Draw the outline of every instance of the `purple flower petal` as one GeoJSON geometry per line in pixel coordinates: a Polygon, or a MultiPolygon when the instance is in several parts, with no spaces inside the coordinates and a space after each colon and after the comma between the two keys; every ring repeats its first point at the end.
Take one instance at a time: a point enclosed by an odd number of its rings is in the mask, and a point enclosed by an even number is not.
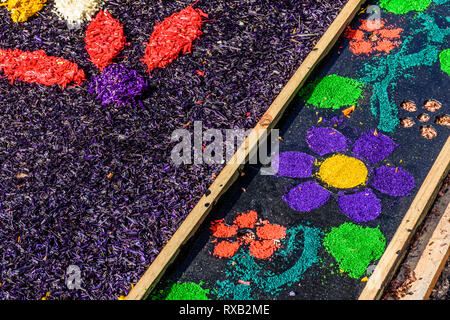
{"type": "Polygon", "coordinates": [[[309,181],[299,185],[292,189],[287,194],[283,196],[283,200],[293,209],[297,211],[304,212],[308,212],[320,207],[326,203],[330,197],[330,193],[322,187],[315,181],[309,181]]]}
{"type": "Polygon", "coordinates": [[[332,128],[328,127],[314,127],[307,132],[306,141],[310,149],[321,156],[331,153],[339,152],[343,152],[347,151],[348,147],[348,141],[346,137],[338,131],[332,128]]]}
{"type": "Polygon", "coordinates": [[[93,80],[90,84],[88,91],[97,94],[97,99],[101,100],[104,106],[111,105],[126,106],[124,105],[133,104],[136,102],[136,98],[143,94],[148,85],[146,79],[138,74],[138,72],[123,65],[119,64],[111,64],[105,68],[102,74],[93,78],[93,80]]]}
{"type": "Polygon", "coordinates": [[[312,176],[313,165],[316,159],[312,156],[301,152],[285,152],[281,153],[276,157],[272,163],[272,167],[276,172],[276,164],[278,164],[278,174],[282,176],[290,177],[295,178],[306,178],[312,176]]]}
{"type": "Polygon", "coordinates": [[[375,173],[372,185],[374,188],[383,193],[393,196],[404,196],[408,195],[411,190],[415,188],[415,182],[414,178],[410,173],[403,169],[399,167],[396,168],[387,166],[385,166],[375,169],[375,173]]]}
{"type": "Polygon", "coordinates": [[[395,145],[393,141],[389,137],[384,135],[380,133],[375,134],[375,131],[368,131],[363,134],[355,143],[353,147],[353,151],[354,155],[373,164],[381,161],[385,159],[394,151],[395,145]]]}
{"type": "Polygon", "coordinates": [[[338,198],[338,204],[343,213],[353,220],[357,222],[365,222],[373,220],[377,218],[381,212],[382,207],[381,202],[376,196],[370,188],[365,190],[354,194],[342,196],[338,198]]]}

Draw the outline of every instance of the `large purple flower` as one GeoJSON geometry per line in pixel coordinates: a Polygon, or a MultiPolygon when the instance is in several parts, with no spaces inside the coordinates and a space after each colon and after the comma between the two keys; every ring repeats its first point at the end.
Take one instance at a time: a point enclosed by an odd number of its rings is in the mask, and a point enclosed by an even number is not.
{"type": "Polygon", "coordinates": [[[371,171],[367,166],[376,164],[386,159],[395,150],[395,144],[389,137],[377,132],[376,130],[363,133],[351,147],[351,141],[334,128],[326,127],[314,127],[307,132],[306,142],[312,151],[324,158],[322,162],[312,156],[301,152],[292,151],[281,153],[273,164],[277,164],[278,175],[294,178],[310,178],[315,177],[318,181],[309,181],[299,184],[283,196],[283,200],[294,210],[302,212],[309,212],[322,206],[328,201],[332,194],[332,189],[338,190],[337,201],[342,212],[356,222],[365,222],[373,220],[378,217],[382,209],[381,201],[369,186],[370,186],[382,193],[395,197],[406,196],[415,186],[414,177],[408,172],[400,167],[380,166],[371,171]],[[374,178],[368,179],[372,172],[374,178]],[[352,156],[345,155],[351,151],[352,156]]]}

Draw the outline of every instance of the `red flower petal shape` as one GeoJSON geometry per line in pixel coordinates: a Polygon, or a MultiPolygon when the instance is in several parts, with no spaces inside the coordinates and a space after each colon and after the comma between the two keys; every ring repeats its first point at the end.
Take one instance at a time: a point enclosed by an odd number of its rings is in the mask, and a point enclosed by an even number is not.
{"type": "Polygon", "coordinates": [[[379,41],[377,45],[373,48],[376,50],[380,52],[384,52],[387,54],[391,53],[389,52],[391,51],[397,47],[398,43],[396,42],[392,42],[388,40],[381,40],[383,41],[379,41]]]}
{"type": "Polygon", "coordinates": [[[372,43],[368,41],[351,41],[350,44],[350,48],[353,53],[357,55],[364,54],[369,54],[373,52],[373,49],[374,47],[372,43]]]}
{"type": "Polygon", "coordinates": [[[260,239],[273,240],[280,240],[286,237],[286,228],[282,226],[274,224],[267,224],[265,225],[257,228],[256,234],[260,239]]]}
{"type": "Polygon", "coordinates": [[[393,26],[385,26],[385,21],[381,21],[378,29],[373,29],[374,26],[370,25],[368,20],[362,20],[361,23],[360,29],[354,31],[351,27],[347,27],[345,34],[346,38],[350,39],[350,50],[357,55],[364,54],[368,55],[381,52],[388,54],[400,44],[398,41],[392,41],[395,39],[400,39],[400,35],[403,31],[403,28],[396,28],[393,26]]]}
{"type": "Polygon", "coordinates": [[[237,226],[228,226],[224,223],[224,219],[212,222],[211,228],[210,228],[214,236],[218,238],[227,238],[232,237],[236,235],[238,230],[237,226]]]}
{"type": "Polygon", "coordinates": [[[117,20],[113,18],[111,14],[105,11],[100,11],[91,22],[87,29],[85,38],[86,48],[87,51],[93,64],[102,71],[107,66],[112,63],[113,59],[122,51],[126,43],[126,39],[123,30],[123,25],[117,20]]]}
{"type": "Polygon", "coordinates": [[[191,51],[193,41],[203,34],[201,28],[203,22],[203,17],[209,16],[200,9],[195,9],[190,6],[164,19],[163,23],[157,23],[147,45],[143,61],[147,64],[149,73],[156,68],[163,68],[176,59],[181,52],[184,54],[191,51]]]}
{"type": "Polygon", "coordinates": [[[403,31],[403,29],[401,28],[395,28],[393,29],[381,29],[374,32],[376,35],[382,38],[387,39],[400,39],[400,35],[403,31]]]}
{"type": "Polygon", "coordinates": [[[250,228],[250,229],[254,228],[256,221],[258,216],[256,211],[250,211],[241,214],[235,218],[234,223],[235,224],[240,228],[250,228]]]}
{"type": "Polygon", "coordinates": [[[345,34],[345,37],[354,41],[364,41],[365,39],[365,34],[363,31],[359,30],[355,30],[350,27],[347,27],[345,34]]]}
{"type": "Polygon", "coordinates": [[[215,246],[213,254],[221,258],[229,258],[235,255],[238,250],[240,246],[238,242],[221,241],[220,243],[219,243],[215,246]]]}
{"type": "Polygon", "coordinates": [[[277,245],[273,240],[263,240],[261,241],[255,241],[250,244],[250,254],[256,258],[261,259],[266,259],[272,256],[274,253],[279,247],[278,243],[277,245]]]}
{"type": "MultiPolygon", "coordinates": [[[[372,32],[376,30],[377,29],[374,29],[375,22],[373,21],[371,21],[364,19],[362,21],[361,19],[361,24],[360,29],[365,31],[372,32]]],[[[381,20],[379,26],[376,27],[383,28],[385,25],[385,21],[381,20]]]]}
{"type": "Polygon", "coordinates": [[[64,88],[71,82],[77,85],[81,84],[85,79],[85,75],[83,70],[79,68],[77,64],[63,58],[58,57],[48,56],[43,50],[33,51],[22,51],[18,49],[11,50],[11,49],[4,50],[0,48],[0,69],[13,83],[15,79],[30,83],[37,83],[49,86],[57,84],[64,88]]]}

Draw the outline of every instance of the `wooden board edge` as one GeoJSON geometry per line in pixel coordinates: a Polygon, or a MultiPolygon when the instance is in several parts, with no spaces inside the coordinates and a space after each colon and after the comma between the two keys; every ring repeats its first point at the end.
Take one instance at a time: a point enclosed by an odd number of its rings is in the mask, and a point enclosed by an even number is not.
{"type": "Polygon", "coordinates": [[[176,258],[181,248],[195,233],[213,207],[238,177],[243,164],[236,160],[239,155],[247,159],[249,154],[255,147],[264,132],[273,129],[287,107],[314,69],[333,47],[346,27],[354,18],[366,0],[349,0],[336,18],[285,86],[258,123],[252,130],[253,139],[246,138],[230,162],[222,170],[210,187],[208,193],[202,197],[147,270],[125,298],[127,300],[138,300],[145,299],[158,282],[168,267],[176,258]]]}
{"type": "Polygon", "coordinates": [[[359,300],[373,300],[380,299],[386,287],[406,254],[409,245],[418,227],[423,220],[431,206],[439,190],[439,187],[448,173],[450,168],[450,137],[449,137],[420,188],[410,207],[406,213],[401,223],[376,267],[359,297],[359,300]]]}
{"type": "Polygon", "coordinates": [[[427,244],[414,270],[416,281],[413,282],[406,295],[399,300],[427,300],[430,296],[432,291],[435,286],[438,279],[450,255],[450,203],[446,209],[427,244]]]}

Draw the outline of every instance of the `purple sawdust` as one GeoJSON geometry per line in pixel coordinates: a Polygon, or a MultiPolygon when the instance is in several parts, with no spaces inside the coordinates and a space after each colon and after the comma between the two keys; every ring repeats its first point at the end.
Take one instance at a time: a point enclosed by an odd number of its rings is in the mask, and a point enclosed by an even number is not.
{"type": "MultiPolygon", "coordinates": [[[[277,163],[278,158],[278,174],[282,176],[288,177],[299,178],[306,178],[312,176],[312,171],[315,160],[313,156],[300,152],[282,152],[279,156],[273,163],[277,163]]],[[[277,167],[273,164],[274,171],[277,167]]]]}
{"type": "Polygon", "coordinates": [[[378,217],[381,212],[381,202],[376,196],[371,189],[367,189],[361,192],[349,195],[338,197],[338,204],[341,210],[350,218],[357,222],[365,222],[373,220],[378,217]]]}
{"type": "Polygon", "coordinates": [[[372,184],[374,188],[383,193],[393,196],[406,196],[415,186],[415,182],[414,178],[410,173],[403,169],[399,167],[395,168],[387,166],[383,166],[375,169],[375,172],[372,184]]]}
{"type": "Polygon", "coordinates": [[[343,116],[335,116],[330,119],[323,119],[322,122],[323,124],[330,125],[334,125],[338,126],[342,124],[346,118],[342,115],[343,116]]]}
{"type": "Polygon", "coordinates": [[[88,92],[97,94],[97,99],[101,100],[103,106],[110,105],[125,106],[123,105],[135,104],[135,99],[143,94],[148,85],[144,77],[140,76],[136,71],[128,68],[123,65],[115,64],[111,64],[105,68],[101,75],[94,77],[91,83],[88,92]]]}
{"type": "Polygon", "coordinates": [[[283,200],[293,209],[297,211],[304,212],[308,212],[320,207],[326,203],[330,197],[330,193],[319,185],[316,181],[309,181],[299,185],[292,189],[287,194],[283,196],[283,200]]]}
{"type": "Polygon", "coordinates": [[[307,136],[306,141],[311,150],[318,154],[322,156],[326,154],[337,152],[343,152],[347,151],[348,147],[348,142],[346,137],[338,131],[332,128],[326,127],[314,127],[307,131],[307,136]]]}
{"type": "Polygon", "coordinates": [[[361,158],[372,163],[376,163],[385,159],[394,151],[395,145],[393,141],[388,137],[380,133],[373,131],[369,131],[362,134],[355,142],[353,148],[353,152],[355,156],[361,158]]]}

